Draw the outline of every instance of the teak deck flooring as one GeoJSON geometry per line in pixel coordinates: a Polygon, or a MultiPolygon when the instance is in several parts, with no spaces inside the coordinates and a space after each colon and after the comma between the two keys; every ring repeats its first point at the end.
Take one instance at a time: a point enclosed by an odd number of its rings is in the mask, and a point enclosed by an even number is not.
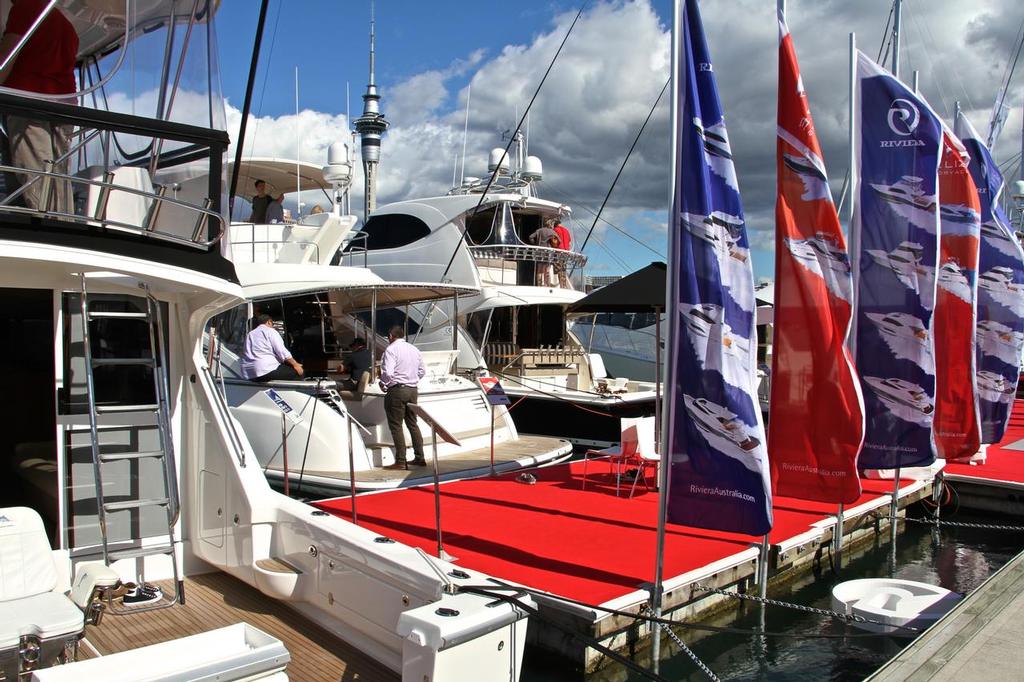
{"type": "MultiPolygon", "coordinates": [[[[253,588],[226,574],[217,572],[185,578],[186,604],[138,614],[122,616],[106,615],[99,627],[89,626],[86,632],[87,641],[104,655],[196,634],[243,621],[281,640],[292,657],[286,671],[290,679],[296,681],[395,682],[400,676],[334,636],[281,603],[263,595],[253,588]]],[[[173,588],[170,584],[160,584],[166,592],[173,588]]],[[[82,647],[82,655],[87,656],[88,647],[82,647]]]]}

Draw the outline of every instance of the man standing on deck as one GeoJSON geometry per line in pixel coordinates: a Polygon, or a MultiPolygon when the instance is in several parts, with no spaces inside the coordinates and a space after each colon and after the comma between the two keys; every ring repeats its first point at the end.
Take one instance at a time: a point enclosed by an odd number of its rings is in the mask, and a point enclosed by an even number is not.
{"type": "Polygon", "coordinates": [[[266,216],[268,207],[273,200],[270,196],[266,194],[266,181],[259,179],[254,182],[256,193],[251,202],[252,210],[250,222],[258,225],[267,224],[267,220],[266,216]]]}
{"type": "MultiPolygon", "coordinates": [[[[18,90],[51,95],[74,94],[76,90],[74,71],[79,42],[73,26],[57,7],[53,7],[33,32],[29,34],[31,28],[47,8],[48,3],[43,0],[13,0],[0,43],[0,63],[11,55],[24,37],[29,36],[17,54],[0,73],[0,85],[18,90]]],[[[68,152],[72,126],[8,115],[5,122],[10,154],[10,165],[29,170],[47,170],[46,163],[52,163],[52,172],[68,174],[68,159],[59,160],[68,152]]],[[[42,177],[34,173],[15,173],[18,183],[29,186],[21,196],[26,207],[68,213],[72,210],[70,189],[66,180],[53,180],[49,204],[42,207],[44,183],[42,177]]]]}
{"type": "Polygon", "coordinates": [[[409,429],[415,457],[412,461],[413,465],[422,466],[426,464],[422,438],[415,415],[408,406],[417,402],[418,397],[417,384],[426,372],[421,353],[416,347],[405,341],[403,326],[391,327],[388,338],[389,344],[382,355],[380,384],[386,392],[384,406],[395,449],[395,463],[383,468],[390,469],[408,469],[403,423],[409,429]]]}

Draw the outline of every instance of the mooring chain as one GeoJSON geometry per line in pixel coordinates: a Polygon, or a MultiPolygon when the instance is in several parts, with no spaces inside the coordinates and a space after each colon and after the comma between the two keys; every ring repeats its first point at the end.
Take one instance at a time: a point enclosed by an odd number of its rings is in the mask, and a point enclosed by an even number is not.
{"type": "MultiPolygon", "coordinates": [[[[656,622],[657,627],[664,631],[680,650],[684,652],[693,662],[708,678],[714,682],[721,682],[715,673],[702,661],[668,625],[664,623],[656,622]]],[[[650,613],[654,615],[650,605],[645,604],[641,606],[641,613],[650,613]]]]}
{"type": "Polygon", "coordinates": [[[777,606],[819,615],[836,617],[848,621],[867,623],[871,621],[861,616],[824,609],[762,597],[710,587],[695,582],[692,586],[696,589],[729,597],[772,606],[777,606]]]}
{"type": "Polygon", "coordinates": [[[948,521],[937,519],[918,518],[906,517],[905,521],[913,522],[932,525],[969,528],[991,530],[1024,531],[1024,526],[1012,525],[984,524],[980,523],[948,521]]]}

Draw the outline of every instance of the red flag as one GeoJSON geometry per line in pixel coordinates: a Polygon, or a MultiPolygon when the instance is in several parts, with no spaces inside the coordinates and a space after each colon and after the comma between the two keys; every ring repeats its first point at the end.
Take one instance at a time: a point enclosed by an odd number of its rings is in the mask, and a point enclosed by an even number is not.
{"type": "Polygon", "coordinates": [[[935,416],[933,426],[938,454],[948,460],[967,459],[980,450],[980,422],[976,391],[975,350],[977,275],[980,241],[980,204],[977,188],[969,172],[966,148],[952,133],[946,130],[943,137],[943,147],[938,176],[940,219],[939,265],[933,326],[936,372],[935,416]]]}
{"type": "Polygon", "coordinates": [[[827,177],[789,31],[780,12],[780,40],[777,169],[775,309],[768,444],[773,488],[778,495],[845,504],[857,500],[861,491],[856,462],[863,437],[863,414],[859,386],[845,342],[851,319],[852,283],[849,257],[827,181],[827,177]]]}

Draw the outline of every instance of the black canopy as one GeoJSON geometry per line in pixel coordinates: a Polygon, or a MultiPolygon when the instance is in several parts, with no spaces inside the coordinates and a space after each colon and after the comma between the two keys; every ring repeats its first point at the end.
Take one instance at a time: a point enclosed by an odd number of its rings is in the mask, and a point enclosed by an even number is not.
{"type": "Polygon", "coordinates": [[[662,262],[652,262],[651,264],[616,281],[600,288],[568,307],[567,314],[574,315],[613,312],[651,313],[665,310],[666,274],[666,264],[662,262]]]}

